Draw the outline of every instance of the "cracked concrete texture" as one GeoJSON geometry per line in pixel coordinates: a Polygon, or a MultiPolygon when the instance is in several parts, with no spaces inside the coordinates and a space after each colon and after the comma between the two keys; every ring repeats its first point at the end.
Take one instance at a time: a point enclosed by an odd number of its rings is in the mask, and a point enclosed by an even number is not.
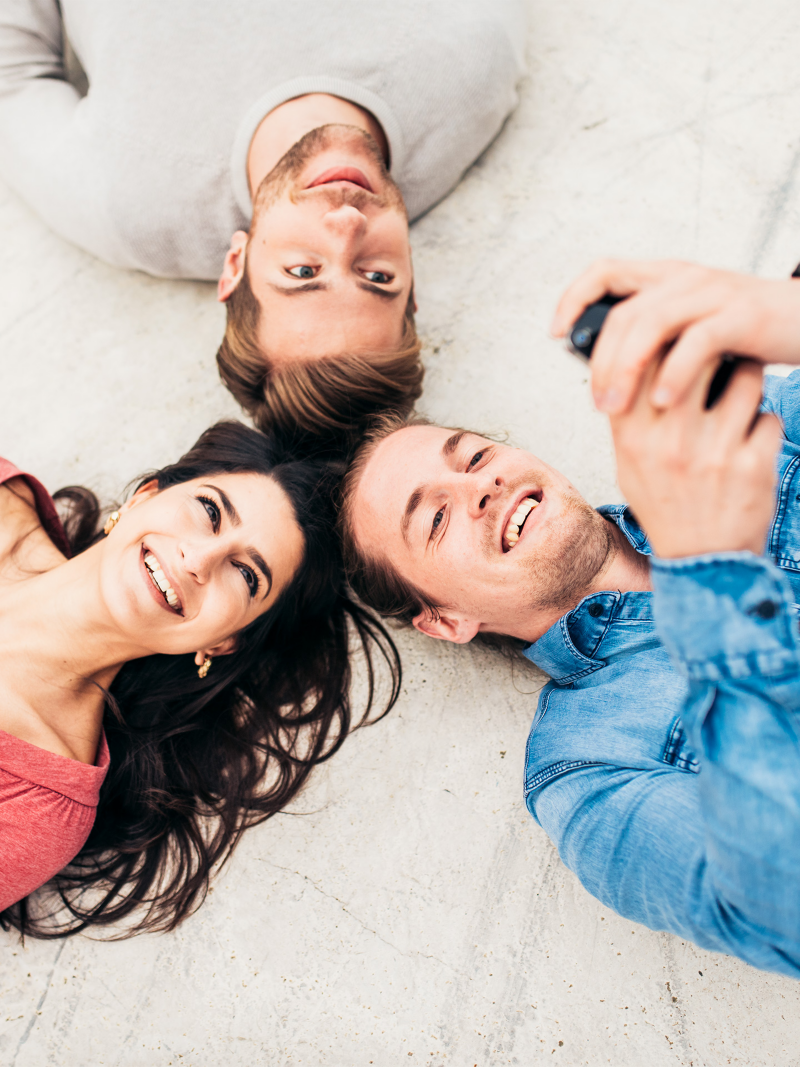
{"type": "MultiPolygon", "coordinates": [[[[517,1064],[792,1067],[800,1063],[798,984],[624,921],[587,896],[525,811],[521,793],[522,752],[542,676],[487,654],[403,635],[406,688],[390,718],[353,736],[289,813],[249,833],[200,912],[174,934],[103,945],[83,937],[60,944],[4,942],[0,974],[0,1062],[7,1067],[55,1065],[330,1067],[517,1064]]],[[[559,290],[597,254],[677,256],[784,277],[800,258],[798,72],[800,28],[793,0],[676,0],[532,2],[528,73],[517,114],[455,193],[415,226],[413,239],[428,370],[424,409],[440,420],[502,430],[564,470],[594,503],[619,499],[606,427],[589,403],[584,369],[546,335],[559,290]]],[[[210,286],[165,282],[109,269],[55,238],[12,195],[0,190],[0,351],[4,388],[0,452],[41,476],[50,489],[80,480],[111,500],[133,476],[178,454],[213,419],[236,412],[215,374],[213,356],[223,320],[210,286]]]]}

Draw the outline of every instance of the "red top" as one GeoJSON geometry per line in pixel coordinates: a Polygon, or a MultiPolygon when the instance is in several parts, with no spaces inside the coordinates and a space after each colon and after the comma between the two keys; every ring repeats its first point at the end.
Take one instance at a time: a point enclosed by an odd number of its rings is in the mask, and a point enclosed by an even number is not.
{"type": "MultiPolygon", "coordinates": [[[[100,788],[108,770],[109,754],[105,736],[101,737],[96,765],[92,766],[40,748],[0,730],[0,911],[8,907],[42,885],[74,858],[83,846],[94,823],[100,788]]],[[[9,462],[0,457],[0,485],[16,476],[23,476],[34,494],[40,521],[56,547],[67,555],[71,552],[50,495],[37,480],[21,472],[9,462]]]]}

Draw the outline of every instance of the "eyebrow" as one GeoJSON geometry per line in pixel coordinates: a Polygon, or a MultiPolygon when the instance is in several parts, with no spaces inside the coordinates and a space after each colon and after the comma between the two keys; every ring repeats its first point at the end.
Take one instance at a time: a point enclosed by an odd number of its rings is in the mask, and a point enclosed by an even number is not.
{"type": "MultiPolygon", "coordinates": [[[[227,494],[220,487],[207,483],[201,488],[208,488],[217,493],[228,518],[232,525],[237,526],[241,525],[241,518],[227,494]]],[[[259,552],[254,547],[248,547],[246,551],[261,572],[267,583],[267,588],[264,594],[264,598],[269,596],[273,583],[273,577],[271,569],[259,552]]]]}
{"type": "MultiPolygon", "coordinates": [[[[404,541],[408,542],[408,530],[413,517],[428,490],[428,486],[420,486],[410,494],[404,512],[401,524],[401,530],[404,541]]],[[[458,431],[450,436],[443,444],[441,451],[443,458],[447,459],[453,455],[462,439],[469,435],[469,431],[458,431]]]]}
{"type": "Polygon", "coordinates": [[[452,456],[463,438],[469,434],[469,431],[458,431],[450,436],[444,443],[441,452],[442,456],[446,459],[452,456]]]}
{"type": "Polygon", "coordinates": [[[271,282],[267,284],[275,291],[285,295],[293,296],[299,294],[316,291],[328,290],[329,286],[325,283],[312,281],[307,283],[295,286],[281,286],[271,282]]]}
{"type": "MultiPolygon", "coordinates": [[[[292,296],[304,293],[329,290],[330,286],[323,282],[312,281],[301,285],[283,286],[270,282],[269,286],[275,291],[284,295],[292,296]]],[[[395,300],[401,294],[403,290],[388,290],[367,282],[357,282],[358,287],[367,292],[371,293],[389,301],[395,300]]]]}
{"type": "Polygon", "coordinates": [[[385,289],[371,283],[365,282],[358,282],[358,287],[365,291],[375,294],[386,300],[394,300],[401,295],[402,290],[391,290],[385,289]]]}
{"type": "Polygon", "coordinates": [[[271,569],[258,551],[252,547],[248,547],[247,551],[265,578],[267,585],[266,590],[262,599],[264,599],[269,596],[273,583],[273,577],[271,569]]]}
{"type": "Polygon", "coordinates": [[[408,540],[408,529],[414,514],[421,502],[428,488],[423,486],[414,490],[411,494],[407,502],[401,525],[401,530],[403,538],[407,543],[408,540]]]}

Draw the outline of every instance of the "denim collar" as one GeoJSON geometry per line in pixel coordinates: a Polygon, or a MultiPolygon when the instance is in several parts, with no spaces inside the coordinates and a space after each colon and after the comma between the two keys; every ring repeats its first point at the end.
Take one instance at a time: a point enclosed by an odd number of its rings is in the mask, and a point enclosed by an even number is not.
{"type": "MultiPolygon", "coordinates": [[[[606,661],[594,655],[613,621],[652,623],[652,594],[648,592],[627,592],[603,591],[586,596],[576,607],[562,617],[540,638],[526,647],[522,653],[560,685],[570,684],[605,666],[606,661]]],[[[636,550],[645,555],[652,555],[652,549],[644,532],[626,504],[601,506],[596,510],[604,517],[616,524],[636,550]]],[[[641,639],[635,627],[630,630],[630,645],[639,645],[641,639]]]]}

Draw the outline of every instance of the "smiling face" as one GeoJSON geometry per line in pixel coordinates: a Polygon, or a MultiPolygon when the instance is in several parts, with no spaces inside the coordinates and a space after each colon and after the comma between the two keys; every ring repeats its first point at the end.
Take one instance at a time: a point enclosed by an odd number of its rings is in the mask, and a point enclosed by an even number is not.
{"type": "Polygon", "coordinates": [[[218,655],[234,650],[236,634],[269,609],[291,581],[302,561],[305,543],[288,497],[276,481],[261,474],[216,474],[158,491],[154,482],[144,487],[122,508],[120,521],[98,547],[100,595],[116,625],[145,653],[182,654],[208,648],[218,655]]]}
{"type": "Polygon", "coordinates": [[[350,501],[351,527],[360,555],[384,560],[442,610],[438,621],[422,614],[413,624],[433,636],[464,643],[481,630],[535,640],[584,596],[614,549],[608,524],[558,471],[529,453],[491,442],[475,434],[429,426],[413,426],[398,430],[380,442],[368,460],[350,501]]]}
{"type": "Polygon", "coordinates": [[[331,125],[317,128],[302,138],[266,177],[255,194],[252,232],[235,234],[218,291],[224,300],[239,282],[246,265],[250,285],[261,310],[258,331],[259,345],[273,362],[288,358],[316,358],[345,353],[357,355],[396,350],[401,345],[406,308],[413,284],[407,218],[400,191],[388,175],[378,147],[370,136],[356,127],[331,125]]]}

